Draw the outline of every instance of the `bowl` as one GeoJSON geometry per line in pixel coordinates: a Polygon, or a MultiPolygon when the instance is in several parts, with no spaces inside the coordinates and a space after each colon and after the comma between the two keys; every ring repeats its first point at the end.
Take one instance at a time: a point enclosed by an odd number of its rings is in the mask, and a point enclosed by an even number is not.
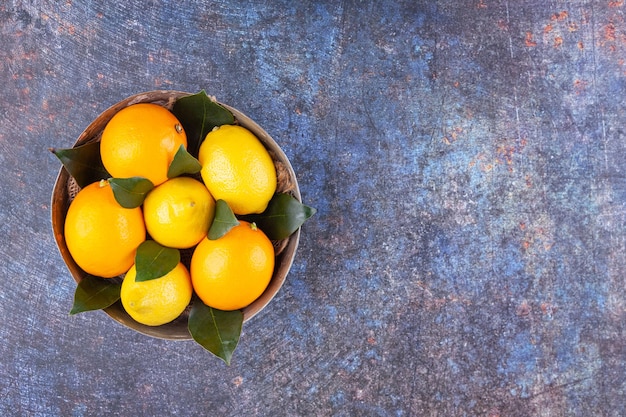
{"type": "MultiPolygon", "coordinates": [[[[58,173],[51,197],[51,218],[53,231],[60,254],[77,284],[88,274],[76,264],[69,252],[64,235],[64,222],[70,203],[80,188],[63,166],[58,173]]],[[[217,102],[232,112],[237,123],[254,133],[267,149],[273,159],[277,172],[277,192],[290,194],[300,202],[301,197],[295,173],[287,157],[270,135],[254,121],[238,110],[225,104],[217,102]]],[[[300,236],[300,228],[289,237],[280,241],[273,241],[276,257],[274,272],[269,284],[261,296],[243,310],[244,322],[248,321],[266,307],[282,287],[294,259],[300,236]]],[[[98,116],[80,135],[73,147],[100,140],[103,129],[111,118],[119,111],[128,106],[139,103],[155,103],[171,110],[176,100],[193,93],[169,90],[145,92],[131,96],[110,107],[98,116]]],[[[120,324],[146,335],[158,338],[176,340],[187,340],[191,338],[187,325],[189,308],[172,322],[159,326],[146,326],[135,321],[126,312],[119,301],[104,310],[105,313],[120,324]]],[[[190,253],[182,252],[183,263],[190,258],[190,253]]]]}

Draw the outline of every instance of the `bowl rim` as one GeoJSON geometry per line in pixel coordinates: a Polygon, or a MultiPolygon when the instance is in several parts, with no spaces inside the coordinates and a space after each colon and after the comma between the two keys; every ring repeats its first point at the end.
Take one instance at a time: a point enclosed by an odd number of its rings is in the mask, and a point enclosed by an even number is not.
{"type": "MultiPolygon", "coordinates": [[[[171,107],[177,99],[195,94],[176,90],[153,90],[132,95],[110,106],[102,112],[86,127],[72,146],[73,147],[99,140],[102,130],[108,121],[121,109],[134,104],[150,102],[159,104],[171,110],[171,107]]],[[[76,263],[69,252],[64,237],[64,224],[69,202],[68,183],[71,177],[65,167],[61,166],[56,177],[51,197],[51,221],[57,247],[76,284],[87,274],[76,263]]],[[[259,298],[242,310],[244,323],[262,311],[279,292],[294,261],[300,237],[300,227],[286,239],[286,243],[276,258],[273,276],[268,286],[259,298]]],[[[119,324],[151,337],[170,340],[188,340],[192,338],[187,327],[188,310],[172,322],[159,326],[148,326],[137,322],[128,315],[119,300],[111,306],[102,310],[119,324]]],[[[209,96],[213,100],[233,113],[237,122],[254,133],[264,145],[284,166],[290,178],[291,188],[288,193],[301,202],[301,196],[296,176],[288,157],[272,137],[258,124],[236,108],[218,101],[213,97],[209,96]]]]}

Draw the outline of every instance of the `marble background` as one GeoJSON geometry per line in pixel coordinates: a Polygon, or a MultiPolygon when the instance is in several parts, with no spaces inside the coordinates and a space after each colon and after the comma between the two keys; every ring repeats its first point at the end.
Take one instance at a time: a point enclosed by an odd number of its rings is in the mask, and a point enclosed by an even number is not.
{"type": "Polygon", "coordinates": [[[89,0],[8,0],[0,4],[0,157],[0,237],[0,410],[2,415],[55,416],[124,415],[319,416],[618,416],[626,407],[626,231],[626,130],[626,29],[624,1],[492,0],[317,1],[215,0],[101,2],[89,0]],[[71,146],[85,127],[104,109],[131,94],[159,89],[208,92],[252,117],[280,143],[297,173],[304,202],[319,210],[304,226],[297,257],[284,287],[267,309],[246,323],[230,368],[194,343],[154,339],[128,330],[98,311],[69,317],[75,285],[56,248],[50,225],[50,195],[60,164],[46,149],[71,146]]]}

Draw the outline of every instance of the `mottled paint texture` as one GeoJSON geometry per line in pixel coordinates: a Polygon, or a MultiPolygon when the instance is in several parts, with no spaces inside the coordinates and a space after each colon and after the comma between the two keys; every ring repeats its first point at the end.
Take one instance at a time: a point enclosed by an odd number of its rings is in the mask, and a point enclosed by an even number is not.
{"type": "Polygon", "coordinates": [[[0,293],[0,410],[2,415],[65,415],[382,416],[619,416],[626,407],[626,239],[626,143],[623,125],[626,115],[626,6],[623,1],[442,0],[293,2],[289,1],[166,1],[126,2],[9,0],[0,5],[0,164],[0,218],[2,286],[0,293]],[[168,342],[133,333],[98,312],[69,317],[74,284],[55,246],[49,222],[50,194],[59,164],[45,149],[70,146],[96,114],[128,95],[152,89],[204,90],[254,118],[280,143],[296,169],[304,201],[319,211],[304,227],[297,258],[283,289],[266,310],[246,324],[231,367],[226,367],[192,342],[168,342]]]}

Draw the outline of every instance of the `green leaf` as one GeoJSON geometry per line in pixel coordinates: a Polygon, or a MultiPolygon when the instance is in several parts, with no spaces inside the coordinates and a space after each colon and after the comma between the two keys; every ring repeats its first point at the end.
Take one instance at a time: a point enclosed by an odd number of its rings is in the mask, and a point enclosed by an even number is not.
{"type": "Polygon", "coordinates": [[[169,178],[174,178],[179,176],[183,174],[194,174],[200,172],[202,167],[199,161],[189,153],[182,144],[175,155],[173,160],[168,169],[167,176],[169,178]]]}
{"type": "Polygon", "coordinates": [[[120,299],[120,294],[121,284],[117,283],[113,280],[87,275],[79,282],[75,291],[73,306],[69,314],[72,315],[83,312],[97,310],[106,308],[110,306],[120,299]]]}
{"type": "Polygon", "coordinates": [[[227,311],[218,310],[205,305],[200,299],[195,298],[191,308],[188,320],[188,328],[190,333],[194,340],[207,350],[223,360],[228,365],[230,365],[231,359],[239,340],[243,323],[243,314],[241,310],[227,311]]]}
{"type": "Polygon", "coordinates": [[[305,205],[301,203],[291,195],[284,193],[279,194],[275,194],[264,212],[260,214],[250,215],[245,216],[244,219],[251,222],[255,222],[260,229],[272,240],[280,240],[288,237],[293,233],[308,219],[316,213],[317,209],[305,205]]]}
{"type": "Polygon", "coordinates": [[[233,124],[235,121],[233,114],[227,109],[208,97],[205,91],[201,90],[199,93],[183,97],[177,100],[173,106],[172,112],[182,124],[186,132],[188,145],[187,148],[188,152],[197,157],[200,145],[207,135],[214,127],[226,124],[233,124]]]}
{"type": "Polygon", "coordinates": [[[146,196],[154,187],[153,183],[148,179],[141,177],[132,177],[130,178],[111,178],[108,180],[112,189],[116,201],[124,208],[135,208],[141,206],[146,196]]]}
{"type": "Polygon", "coordinates": [[[224,235],[231,229],[239,224],[239,222],[231,209],[225,201],[219,198],[216,202],[214,219],[209,229],[207,237],[211,240],[215,240],[218,239],[224,235]]]}
{"type": "Polygon", "coordinates": [[[136,274],[135,281],[138,282],[151,280],[161,277],[165,275],[176,267],[180,261],[180,250],[163,246],[152,240],[145,240],[137,249],[135,258],[136,274]]]}
{"type": "Polygon", "coordinates": [[[109,178],[111,176],[103,166],[100,154],[100,142],[91,142],[74,148],[62,149],[49,148],[49,149],[62,163],[68,172],[76,181],[81,188],[100,180],[109,178]]]}

